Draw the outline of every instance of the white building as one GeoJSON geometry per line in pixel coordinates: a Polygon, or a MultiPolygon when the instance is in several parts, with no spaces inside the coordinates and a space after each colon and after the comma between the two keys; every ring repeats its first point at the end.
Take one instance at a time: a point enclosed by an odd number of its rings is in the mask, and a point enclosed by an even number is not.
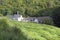
{"type": "Polygon", "coordinates": [[[39,23],[39,21],[36,17],[33,22],[39,23]]]}
{"type": "Polygon", "coordinates": [[[21,14],[18,18],[18,21],[22,21],[23,19],[22,15],[21,14]]]}
{"type": "Polygon", "coordinates": [[[14,20],[18,21],[22,21],[23,19],[22,14],[21,16],[17,10],[17,13],[12,15],[7,15],[8,18],[14,20]]]}
{"type": "Polygon", "coordinates": [[[23,16],[19,14],[19,12],[16,13],[18,14],[8,15],[7,16],[9,19],[18,21],[29,22],[41,23],[44,23],[45,18],[46,19],[51,20],[51,17],[46,16],[48,17],[25,17],[27,18],[23,17],[21,17],[23,16]]]}

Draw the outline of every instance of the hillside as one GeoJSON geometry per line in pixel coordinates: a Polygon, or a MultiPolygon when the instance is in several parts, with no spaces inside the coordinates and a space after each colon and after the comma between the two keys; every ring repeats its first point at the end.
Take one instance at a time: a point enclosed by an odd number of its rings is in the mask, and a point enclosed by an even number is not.
{"type": "Polygon", "coordinates": [[[24,22],[20,22],[9,20],[5,18],[0,18],[0,40],[60,40],[60,28],[59,28],[52,26],[43,24],[29,23],[24,22]]]}
{"type": "Polygon", "coordinates": [[[4,14],[2,15],[17,13],[15,12],[20,11],[18,12],[24,16],[48,16],[49,14],[49,17],[52,13],[52,10],[56,8],[54,7],[60,7],[60,0],[0,0],[0,14],[4,14]]]}

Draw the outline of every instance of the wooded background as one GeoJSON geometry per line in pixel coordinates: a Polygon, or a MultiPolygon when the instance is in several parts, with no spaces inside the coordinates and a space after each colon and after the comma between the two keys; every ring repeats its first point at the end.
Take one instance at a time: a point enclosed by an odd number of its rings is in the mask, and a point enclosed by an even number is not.
{"type": "Polygon", "coordinates": [[[52,11],[57,7],[60,7],[60,0],[0,0],[0,14],[4,14],[3,15],[16,13],[18,10],[20,13],[21,14],[24,16],[32,16],[30,17],[36,16],[34,17],[43,16],[51,16],[52,15],[52,11]]]}

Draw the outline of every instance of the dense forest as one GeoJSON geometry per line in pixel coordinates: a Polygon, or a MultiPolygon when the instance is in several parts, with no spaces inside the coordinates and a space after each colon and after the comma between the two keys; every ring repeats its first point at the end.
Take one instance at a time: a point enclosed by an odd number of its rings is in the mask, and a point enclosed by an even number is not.
{"type": "Polygon", "coordinates": [[[0,40],[60,40],[60,0],[0,0],[0,40]],[[16,15],[18,16],[14,15],[16,16],[13,15],[18,13],[22,15],[20,18],[20,15],[16,15]],[[29,20],[32,19],[33,18],[33,20],[29,20]],[[11,18],[10,16],[11,14],[11,18]],[[37,22],[36,20],[37,18],[37,22]]]}
{"type": "Polygon", "coordinates": [[[51,16],[52,12],[55,8],[60,6],[60,0],[0,0],[0,14],[4,14],[2,15],[17,13],[15,12],[20,11],[18,12],[24,16],[37,16],[35,17],[40,16],[51,16]]]}

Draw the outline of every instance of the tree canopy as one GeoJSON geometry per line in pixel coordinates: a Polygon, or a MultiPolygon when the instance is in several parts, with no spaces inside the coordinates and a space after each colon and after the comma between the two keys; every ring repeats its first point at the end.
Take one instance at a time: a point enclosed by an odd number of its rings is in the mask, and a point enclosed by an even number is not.
{"type": "Polygon", "coordinates": [[[24,16],[50,16],[52,12],[52,8],[57,7],[59,7],[60,5],[60,0],[0,0],[0,13],[4,15],[9,14],[13,14],[13,12],[19,11],[21,15],[22,14],[24,16]]]}

